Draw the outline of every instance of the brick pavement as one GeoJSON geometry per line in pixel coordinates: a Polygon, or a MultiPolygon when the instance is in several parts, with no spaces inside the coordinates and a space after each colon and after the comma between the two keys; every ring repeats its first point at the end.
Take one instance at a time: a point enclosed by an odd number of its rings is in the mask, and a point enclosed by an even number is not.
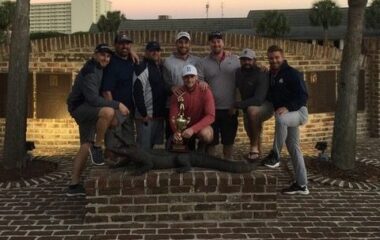
{"type": "MultiPolygon", "coordinates": [[[[310,196],[288,196],[278,195],[278,204],[279,214],[278,219],[250,221],[206,222],[207,223],[187,222],[183,223],[171,222],[134,223],[122,224],[83,224],[86,203],[84,198],[66,198],[64,192],[68,182],[68,175],[51,183],[43,183],[37,186],[9,189],[0,189],[0,240],[45,240],[65,239],[69,240],[122,239],[380,239],[380,191],[370,191],[345,189],[310,183],[310,196]]],[[[359,157],[367,157],[380,163],[380,139],[370,139],[359,144],[359,157]]],[[[268,170],[260,168],[258,171],[270,172],[279,176],[278,190],[288,185],[290,180],[289,175],[284,169],[268,170]]],[[[240,153],[244,151],[244,147],[240,147],[240,153]]]]}

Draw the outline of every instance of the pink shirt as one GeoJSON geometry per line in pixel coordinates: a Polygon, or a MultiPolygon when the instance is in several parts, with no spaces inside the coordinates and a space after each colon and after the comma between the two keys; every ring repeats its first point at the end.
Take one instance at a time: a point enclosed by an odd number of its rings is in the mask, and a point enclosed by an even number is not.
{"type": "MultiPolygon", "coordinates": [[[[212,124],[215,120],[215,105],[214,98],[210,89],[208,88],[203,92],[200,87],[198,82],[195,84],[193,89],[189,90],[183,86],[182,90],[186,92],[183,94],[185,109],[185,117],[190,117],[190,123],[188,124],[188,128],[192,128],[195,134],[199,132],[202,129],[212,124]]],[[[179,111],[177,97],[178,96],[172,95],[170,102],[170,115],[169,113],[171,127],[173,132],[177,132],[176,126],[172,119],[176,117],[179,111]]]]}

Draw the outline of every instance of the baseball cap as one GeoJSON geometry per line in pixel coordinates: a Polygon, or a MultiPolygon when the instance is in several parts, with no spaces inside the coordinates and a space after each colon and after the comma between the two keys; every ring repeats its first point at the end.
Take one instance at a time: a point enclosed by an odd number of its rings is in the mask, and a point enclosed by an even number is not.
{"type": "Polygon", "coordinates": [[[124,33],[120,33],[117,35],[116,36],[114,40],[114,43],[123,43],[121,42],[133,43],[132,39],[126,34],[124,33]]]}
{"type": "Polygon", "coordinates": [[[187,65],[183,68],[182,73],[182,77],[189,75],[198,75],[197,70],[193,65],[189,64],[190,65],[187,65]]]}
{"type": "Polygon", "coordinates": [[[255,51],[254,51],[250,49],[246,48],[247,49],[244,49],[240,55],[239,59],[240,58],[241,59],[242,58],[246,58],[251,59],[251,60],[256,58],[256,54],[255,51]]]}
{"type": "Polygon", "coordinates": [[[218,31],[213,31],[215,32],[211,32],[208,36],[208,40],[210,41],[216,38],[217,39],[223,39],[223,37],[222,33],[218,31]]]}
{"type": "Polygon", "coordinates": [[[186,39],[191,40],[190,34],[187,32],[179,32],[176,37],[176,41],[177,41],[182,38],[188,38],[186,39]]]}
{"type": "Polygon", "coordinates": [[[97,45],[94,51],[96,53],[100,53],[107,52],[105,53],[113,54],[113,52],[109,45],[108,44],[102,43],[98,45],[97,45]]]}
{"type": "Polygon", "coordinates": [[[156,41],[151,41],[149,42],[148,42],[146,46],[146,50],[151,51],[158,50],[156,51],[161,51],[161,49],[160,44],[156,41]]]}

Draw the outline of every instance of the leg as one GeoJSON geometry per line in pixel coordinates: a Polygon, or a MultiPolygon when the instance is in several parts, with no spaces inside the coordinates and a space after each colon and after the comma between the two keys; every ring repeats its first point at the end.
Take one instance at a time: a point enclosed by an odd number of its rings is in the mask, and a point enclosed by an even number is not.
{"type": "Polygon", "coordinates": [[[85,167],[87,159],[88,159],[89,150],[91,145],[90,143],[85,143],[81,145],[79,150],[74,159],[73,163],[73,167],[71,181],[71,185],[75,185],[80,183],[80,177],[85,167]]]}
{"type": "Polygon", "coordinates": [[[208,126],[204,128],[196,135],[197,136],[195,137],[199,139],[197,151],[200,152],[205,153],[207,148],[207,145],[212,142],[214,137],[213,136],[213,130],[211,126],[208,126]]]}
{"type": "Polygon", "coordinates": [[[247,124],[245,127],[245,129],[250,140],[250,152],[255,153],[259,153],[259,144],[260,136],[262,129],[262,123],[260,117],[260,107],[254,106],[250,106],[252,107],[248,107],[246,115],[247,120],[247,124]]]}
{"type": "Polygon", "coordinates": [[[98,115],[98,119],[96,125],[96,137],[94,145],[99,147],[100,146],[101,146],[105,136],[107,129],[110,127],[115,115],[115,110],[111,108],[107,107],[103,107],[105,108],[101,108],[98,115]]]}
{"type": "Polygon", "coordinates": [[[288,127],[297,127],[303,124],[307,121],[308,116],[307,109],[306,107],[302,107],[301,109],[297,111],[289,112],[280,116],[281,115],[275,114],[276,123],[275,121],[275,137],[274,141],[273,150],[278,159],[279,159],[282,148],[283,144],[284,144],[287,137],[288,131],[288,127]]]}
{"type": "Polygon", "coordinates": [[[208,144],[212,142],[214,138],[213,130],[211,126],[208,126],[204,128],[197,134],[197,138],[199,138],[199,141],[203,143],[208,144]]]}
{"type": "Polygon", "coordinates": [[[307,184],[307,172],[302,152],[300,147],[299,140],[299,128],[297,127],[289,127],[288,130],[288,135],[286,140],[286,144],[287,148],[292,160],[293,167],[295,171],[295,179],[298,185],[302,186],[306,186],[307,184]]]}
{"type": "Polygon", "coordinates": [[[223,154],[225,159],[232,159],[233,151],[233,147],[236,136],[238,125],[238,115],[236,114],[232,115],[229,115],[228,111],[229,110],[225,111],[223,115],[223,119],[221,121],[221,131],[220,129],[221,134],[221,138],[223,146],[223,154]]]}
{"type": "Polygon", "coordinates": [[[136,141],[138,146],[142,149],[147,150],[151,149],[152,145],[151,139],[152,131],[152,124],[150,121],[145,123],[140,120],[136,120],[136,130],[137,136],[136,141]]]}
{"type": "Polygon", "coordinates": [[[212,156],[216,156],[216,146],[219,144],[220,128],[219,124],[220,125],[218,117],[219,116],[219,112],[217,109],[216,114],[215,121],[211,126],[213,130],[213,138],[210,144],[207,148],[207,154],[212,156]]]}

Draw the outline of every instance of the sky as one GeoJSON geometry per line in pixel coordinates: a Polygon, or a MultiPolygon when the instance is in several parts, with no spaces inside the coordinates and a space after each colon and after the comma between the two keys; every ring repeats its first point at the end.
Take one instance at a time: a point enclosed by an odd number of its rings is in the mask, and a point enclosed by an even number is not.
{"type": "MultiPolygon", "coordinates": [[[[128,19],[156,19],[158,15],[169,15],[173,18],[201,18],[206,17],[206,6],[207,0],[127,0],[111,0],[112,4],[112,10],[118,10],[125,14],[128,19]]],[[[275,9],[310,8],[315,0],[209,0],[209,17],[222,17],[222,2],[223,4],[223,17],[246,17],[250,10],[275,9]]],[[[64,2],[69,0],[31,0],[32,3],[51,2],[64,2]]],[[[347,7],[347,0],[335,0],[338,5],[342,7],[347,7]]]]}

